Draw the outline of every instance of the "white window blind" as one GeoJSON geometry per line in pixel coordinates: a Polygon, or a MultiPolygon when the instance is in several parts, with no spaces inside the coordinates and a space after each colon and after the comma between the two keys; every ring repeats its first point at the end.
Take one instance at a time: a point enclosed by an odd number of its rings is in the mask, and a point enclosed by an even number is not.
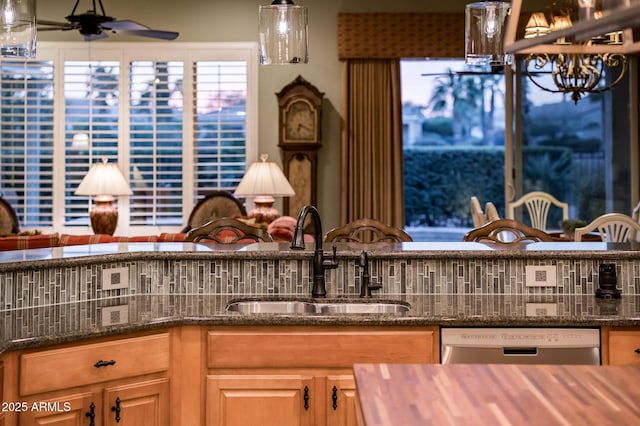
{"type": "Polygon", "coordinates": [[[203,61],[195,64],[194,71],[195,78],[194,95],[196,101],[194,115],[196,117],[195,136],[196,149],[195,154],[197,192],[200,196],[212,190],[235,190],[243,175],[246,165],[246,115],[247,65],[241,62],[203,61]]]}
{"type": "Polygon", "coordinates": [[[120,73],[120,63],[112,61],[107,62],[95,61],[67,61],[64,64],[65,136],[65,225],[70,226],[88,224],[88,214],[91,204],[89,197],[74,195],[75,191],[82,179],[87,173],[91,164],[106,158],[111,162],[117,162],[118,156],[119,87],[120,73]]]}
{"type": "Polygon", "coordinates": [[[21,226],[51,226],[53,219],[53,104],[54,100],[53,63],[46,61],[20,62],[3,60],[0,64],[1,105],[0,124],[0,195],[11,204],[18,216],[21,226]]]}
{"type": "Polygon", "coordinates": [[[223,189],[233,191],[242,177],[248,162],[255,160],[257,124],[257,51],[255,43],[170,43],[107,43],[106,44],[64,43],[39,43],[39,53],[51,61],[1,61],[0,66],[2,88],[0,180],[2,194],[20,214],[20,227],[60,232],[89,226],[88,214],[93,204],[92,197],[75,195],[75,190],[91,165],[105,158],[118,164],[129,180],[133,193],[130,197],[119,197],[119,220],[116,232],[132,234],[179,231],[197,200],[209,191],[223,189]]]}

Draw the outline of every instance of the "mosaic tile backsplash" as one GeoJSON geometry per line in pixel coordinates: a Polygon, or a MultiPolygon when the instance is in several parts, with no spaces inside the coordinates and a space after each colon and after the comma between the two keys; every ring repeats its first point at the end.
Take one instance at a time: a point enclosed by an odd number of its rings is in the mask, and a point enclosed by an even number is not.
{"type": "MultiPolygon", "coordinates": [[[[256,295],[280,295],[309,296],[311,291],[310,262],[308,258],[292,259],[227,259],[157,259],[74,265],[0,273],[0,311],[84,301],[112,299],[125,296],[148,295],[222,295],[238,297],[256,295]]],[[[640,259],[631,258],[610,262],[591,258],[533,259],[510,257],[476,258],[470,257],[452,258],[369,258],[371,281],[382,283],[382,289],[375,292],[375,298],[396,295],[416,296],[433,295],[517,295],[534,296],[557,295],[593,295],[598,287],[598,268],[601,263],[616,263],[618,287],[624,295],[640,295],[640,259]],[[546,265],[556,271],[557,287],[526,287],[526,265],[546,265]]],[[[328,297],[355,296],[359,294],[361,269],[354,258],[339,258],[339,268],[325,272],[328,297]]]]}

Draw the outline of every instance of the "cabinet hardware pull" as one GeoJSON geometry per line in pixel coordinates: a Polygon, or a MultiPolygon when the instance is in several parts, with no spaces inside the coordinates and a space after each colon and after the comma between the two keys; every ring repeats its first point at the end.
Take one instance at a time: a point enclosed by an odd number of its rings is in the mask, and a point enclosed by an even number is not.
{"type": "Polygon", "coordinates": [[[332,398],[333,404],[332,402],[332,407],[334,411],[337,410],[338,405],[337,404],[338,398],[337,391],[337,387],[335,386],[333,386],[332,391],[332,398]]]}
{"type": "Polygon", "coordinates": [[[635,353],[636,353],[640,354],[640,348],[636,348],[638,349],[635,349],[635,353]]]}
{"type": "Polygon", "coordinates": [[[89,426],[95,426],[95,421],[94,423],[95,415],[95,404],[92,402],[90,405],[90,411],[86,413],[85,412],[85,417],[88,417],[90,420],[89,426]]]}
{"type": "Polygon", "coordinates": [[[112,365],[115,365],[116,361],[114,360],[106,361],[100,360],[93,365],[97,368],[104,367],[112,365]]]}
{"type": "Polygon", "coordinates": [[[118,396],[115,401],[115,406],[113,407],[111,407],[111,411],[116,413],[115,419],[118,424],[121,418],[120,415],[121,408],[120,407],[120,400],[118,396]]]}
{"type": "Polygon", "coordinates": [[[308,386],[305,386],[304,391],[304,397],[303,395],[304,402],[304,406],[305,410],[308,410],[309,408],[309,390],[308,386]]]}

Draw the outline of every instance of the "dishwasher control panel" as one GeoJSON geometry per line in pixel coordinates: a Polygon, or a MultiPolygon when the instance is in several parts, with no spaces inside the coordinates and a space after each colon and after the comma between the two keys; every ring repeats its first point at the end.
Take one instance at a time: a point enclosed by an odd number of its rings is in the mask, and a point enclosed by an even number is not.
{"type": "Polygon", "coordinates": [[[441,360],[443,364],[450,363],[497,363],[562,364],[600,364],[600,328],[466,328],[444,327],[441,330],[441,360]]]}

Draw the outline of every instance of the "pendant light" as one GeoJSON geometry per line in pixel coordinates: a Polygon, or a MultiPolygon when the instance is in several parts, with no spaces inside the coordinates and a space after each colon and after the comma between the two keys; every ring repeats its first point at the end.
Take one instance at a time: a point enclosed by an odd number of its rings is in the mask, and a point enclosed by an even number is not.
{"type": "Polygon", "coordinates": [[[269,5],[259,7],[259,60],[261,65],[280,64],[293,64],[308,63],[308,53],[307,42],[308,22],[307,7],[295,5],[292,0],[275,0],[269,5]]]}
{"type": "Polygon", "coordinates": [[[511,4],[507,2],[492,1],[469,3],[465,10],[465,63],[471,65],[485,65],[498,66],[512,63],[512,55],[504,53],[504,34],[511,4]]]}
{"type": "Polygon", "coordinates": [[[0,5],[0,56],[6,58],[35,58],[36,54],[36,0],[1,0],[0,5]]]}

